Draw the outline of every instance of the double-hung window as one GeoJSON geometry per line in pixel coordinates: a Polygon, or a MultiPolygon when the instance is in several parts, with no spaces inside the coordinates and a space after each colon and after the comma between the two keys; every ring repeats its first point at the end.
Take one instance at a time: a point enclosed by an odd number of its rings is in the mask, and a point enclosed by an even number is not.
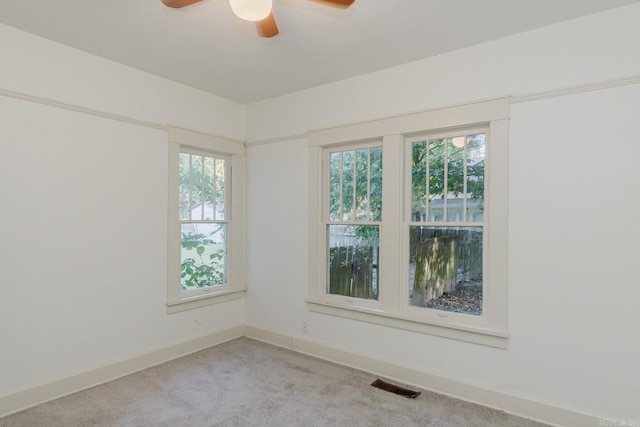
{"type": "Polygon", "coordinates": [[[310,143],[310,265],[308,306],[313,311],[504,348],[507,336],[507,260],[508,104],[506,99],[499,99],[313,132],[310,143]]]}
{"type": "Polygon", "coordinates": [[[325,186],[327,207],[326,236],[328,264],[327,294],[362,299],[361,304],[376,305],[379,295],[378,282],[379,230],[382,213],[382,147],[380,143],[374,143],[329,150],[325,151],[324,164],[328,166],[325,174],[330,184],[325,186]]]}
{"type": "Polygon", "coordinates": [[[229,216],[226,209],[230,192],[227,183],[230,177],[230,157],[201,151],[185,148],[180,152],[179,171],[179,217],[181,237],[181,256],[180,263],[181,291],[193,293],[225,285],[227,281],[227,240],[229,216]]]}
{"type": "Polygon", "coordinates": [[[483,309],[483,265],[485,194],[484,190],[486,146],[488,129],[479,128],[450,131],[439,134],[413,136],[405,139],[405,169],[407,173],[405,203],[408,215],[409,251],[409,303],[410,307],[432,308],[439,311],[460,313],[481,316],[483,309]]]}
{"type": "Polygon", "coordinates": [[[244,289],[242,244],[244,236],[243,211],[244,161],[244,148],[241,143],[170,127],[169,136],[168,284],[167,303],[170,312],[192,308],[241,297],[244,289]]]}

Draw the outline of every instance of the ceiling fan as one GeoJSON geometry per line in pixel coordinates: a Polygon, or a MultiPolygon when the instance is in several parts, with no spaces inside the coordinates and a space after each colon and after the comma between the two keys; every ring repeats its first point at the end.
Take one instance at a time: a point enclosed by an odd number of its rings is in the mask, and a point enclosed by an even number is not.
{"type": "MultiPolygon", "coordinates": [[[[232,9],[235,14],[242,19],[255,22],[257,31],[259,36],[268,38],[278,35],[279,31],[272,12],[272,0],[229,0],[232,9]]],[[[335,7],[343,8],[347,8],[353,4],[355,0],[313,0],[313,1],[335,7]]],[[[163,4],[169,7],[176,8],[181,8],[202,0],[162,0],[163,4]]]]}

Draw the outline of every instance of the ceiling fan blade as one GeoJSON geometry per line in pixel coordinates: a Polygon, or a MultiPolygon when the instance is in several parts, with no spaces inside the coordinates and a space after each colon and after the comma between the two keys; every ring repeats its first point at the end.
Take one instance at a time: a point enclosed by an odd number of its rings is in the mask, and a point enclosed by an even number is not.
{"type": "Polygon", "coordinates": [[[163,4],[169,7],[176,8],[181,8],[200,1],[202,0],[162,0],[163,4]]]}
{"type": "Polygon", "coordinates": [[[279,34],[279,31],[275,20],[272,12],[264,19],[256,22],[256,28],[259,36],[267,38],[273,37],[279,34]]]}
{"type": "Polygon", "coordinates": [[[313,0],[313,1],[327,5],[342,8],[347,8],[351,6],[354,2],[356,0],[313,0]]]}

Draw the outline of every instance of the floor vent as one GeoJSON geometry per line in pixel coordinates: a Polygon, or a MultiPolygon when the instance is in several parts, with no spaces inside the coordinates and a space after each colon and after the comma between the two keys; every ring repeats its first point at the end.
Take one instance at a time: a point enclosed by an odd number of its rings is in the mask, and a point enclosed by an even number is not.
{"type": "Polygon", "coordinates": [[[395,385],[384,381],[380,379],[378,379],[371,384],[371,385],[377,388],[387,391],[409,398],[416,398],[421,392],[412,390],[395,385]]]}

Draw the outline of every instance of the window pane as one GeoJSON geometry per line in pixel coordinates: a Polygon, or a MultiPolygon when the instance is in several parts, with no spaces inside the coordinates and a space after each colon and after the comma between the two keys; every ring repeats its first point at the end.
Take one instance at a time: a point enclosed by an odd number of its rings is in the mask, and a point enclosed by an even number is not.
{"type": "Polygon", "coordinates": [[[209,223],[203,224],[182,224],[181,229],[182,240],[181,261],[181,284],[182,290],[187,290],[217,285],[226,284],[226,224],[209,223]]]}
{"type": "Polygon", "coordinates": [[[464,208],[463,204],[464,196],[464,173],[465,163],[464,154],[465,140],[464,135],[460,137],[446,138],[447,150],[447,187],[446,191],[447,197],[447,221],[454,222],[460,222],[464,220],[464,208]]]}
{"type": "Polygon", "coordinates": [[[190,154],[186,153],[180,153],[179,160],[179,216],[181,220],[188,220],[189,218],[190,194],[191,196],[190,187],[190,154]]]}
{"type": "Polygon", "coordinates": [[[483,233],[482,227],[434,227],[410,226],[409,301],[410,306],[423,307],[446,311],[478,315],[482,315],[483,273],[482,247],[483,233]]]}
{"type": "Polygon", "coordinates": [[[190,214],[190,219],[199,220],[203,219],[203,200],[204,202],[203,187],[203,156],[191,155],[191,185],[190,189],[191,193],[190,214]]]}
{"type": "Polygon", "coordinates": [[[379,231],[378,226],[359,226],[329,225],[327,231],[329,252],[327,293],[371,300],[378,300],[378,275],[379,231]]]}
{"type": "Polygon", "coordinates": [[[445,149],[446,145],[444,139],[437,139],[428,141],[428,165],[429,177],[428,200],[428,212],[427,221],[444,221],[444,212],[445,174],[444,166],[445,164],[445,149]]]}
{"type": "Polygon", "coordinates": [[[341,199],[340,195],[341,189],[341,152],[334,152],[329,154],[329,219],[332,221],[340,221],[341,199]]]}
{"type": "Polygon", "coordinates": [[[361,149],[356,151],[356,216],[355,221],[369,221],[369,160],[369,149],[361,149]]]}
{"type": "Polygon", "coordinates": [[[215,168],[214,175],[215,179],[214,184],[215,216],[215,219],[220,220],[226,219],[226,161],[223,159],[215,159],[215,168]]]}
{"type": "Polygon", "coordinates": [[[370,211],[371,221],[382,221],[382,170],[383,166],[382,151],[382,147],[375,147],[370,149],[370,211]]]}
{"type": "Polygon", "coordinates": [[[411,213],[411,221],[425,221],[425,217],[427,206],[427,193],[426,146],[426,141],[412,143],[412,190],[411,213]]]}
{"type": "Polygon", "coordinates": [[[342,154],[342,200],[342,221],[354,221],[354,216],[353,212],[354,208],[354,171],[355,161],[354,157],[355,153],[354,151],[344,151],[342,154]]]}
{"type": "Polygon", "coordinates": [[[480,222],[484,221],[484,189],[485,167],[485,134],[479,134],[477,135],[468,135],[467,141],[467,221],[480,222]]]}
{"type": "Polygon", "coordinates": [[[215,178],[214,171],[215,159],[211,157],[204,157],[204,177],[203,175],[204,183],[204,219],[209,220],[214,220],[214,207],[215,199],[214,201],[215,178]]]}

